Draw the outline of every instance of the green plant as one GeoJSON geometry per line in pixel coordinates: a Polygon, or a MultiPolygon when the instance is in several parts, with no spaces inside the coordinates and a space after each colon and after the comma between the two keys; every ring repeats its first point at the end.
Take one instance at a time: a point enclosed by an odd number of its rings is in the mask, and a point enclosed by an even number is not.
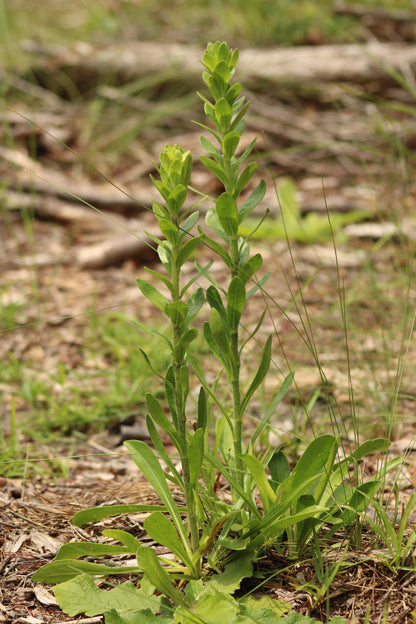
{"type": "MultiPolygon", "coordinates": [[[[257,169],[256,163],[248,162],[255,140],[239,155],[238,151],[248,105],[241,93],[241,83],[232,81],[239,54],[225,43],[208,44],[203,61],[203,77],[212,99],[201,95],[209,125],[203,125],[213,140],[201,136],[201,143],[209,155],[200,159],[225,187],[205,217],[211,234],[193,231],[200,217],[196,206],[184,210],[192,169],[192,154],[176,145],[166,146],[156,167],[159,177],[151,178],[163,201],[152,204],[162,237],[152,237],[165,272],[149,270],[150,280],[138,279],[140,292],[168,318],[170,330],[162,334],[145,327],[163,341],[170,354],[170,364],[162,373],[143,349],[142,354],[149,367],[162,382],[165,398],[147,393],[147,428],[155,450],[140,440],[125,443],[135,463],[161,499],[161,505],[114,505],[83,510],[74,516],[73,523],[80,525],[129,512],[149,512],[143,524],[148,535],[157,543],[168,548],[175,558],[159,556],[126,531],[107,529],[102,534],[120,544],[72,543],[61,546],[55,561],[37,570],[32,580],[61,584],[54,589],[59,602],[67,612],[105,613],[106,623],[153,622],[157,613],[168,622],[216,622],[222,619],[232,622],[278,621],[272,608],[236,600],[230,595],[238,589],[242,579],[253,575],[253,563],[272,545],[283,548],[296,558],[324,524],[331,525],[330,533],[352,525],[380,487],[383,472],[363,483],[349,481],[349,470],[368,453],[386,450],[389,441],[382,439],[367,441],[339,460],[340,436],[324,435],[312,440],[293,469],[280,449],[257,449],[259,439],[293,381],[293,371],[276,390],[248,442],[243,437],[243,419],[252,398],[268,374],[272,350],[272,336],[267,337],[257,370],[249,381],[243,381],[241,371],[247,340],[240,337],[241,320],[248,298],[264,287],[268,275],[257,281],[255,276],[262,263],[261,254],[250,255],[248,236],[241,236],[241,226],[266,193],[263,180],[249,194],[245,193],[257,169]],[[199,331],[193,324],[206,300],[210,308],[209,317],[203,326],[203,337],[221,367],[212,385],[191,349],[199,331]],[[196,263],[197,273],[189,278],[182,266],[201,244],[209,245],[228,271],[227,285],[219,284],[210,273],[210,267],[196,263]],[[116,587],[101,606],[86,609],[87,601],[100,602],[90,577],[96,574],[106,578],[129,573],[137,575],[139,588],[129,584],[116,587]],[[132,567],[105,564],[105,557],[132,554],[138,562],[132,567]],[[168,436],[180,457],[181,471],[165,450],[158,428],[168,436]],[[200,385],[196,411],[192,407],[190,393],[198,379],[200,385]],[[220,497],[217,492],[218,480],[228,487],[230,494],[220,497]],[[202,275],[211,281],[206,293],[197,284],[202,275]],[[177,503],[171,491],[171,484],[183,495],[183,503],[177,503]],[[119,606],[126,594],[129,606],[127,612],[119,606]],[[226,389],[224,401],[219,399],[218,387],[226,389]],[[98,558],[99,564],[82,560],[85,556],[98,558]],[[79,592],[82,587],[87,599],[79,603],[79,592]],[[187,588],[180,592],[179,579],[187,588]],[[153,285],[154,279],[161,283],[160,289],[153,285]],[[176,609],[172,620],[172,604],[176,609]]],[[[262,326],[263,314],[249,337],[254,337],[262,326]]],[[[386,464],[384,472],[395,464],[386,464]]]]}

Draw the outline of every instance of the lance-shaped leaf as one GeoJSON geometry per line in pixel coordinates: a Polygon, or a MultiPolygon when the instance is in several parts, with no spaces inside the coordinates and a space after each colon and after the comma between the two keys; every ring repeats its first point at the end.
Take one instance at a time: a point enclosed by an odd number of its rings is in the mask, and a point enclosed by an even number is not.
{"type": "Polygon", "coordinates": [[[180,250],[178,260],[179,266],[182,266],[195,249],[201,244],[205,237],[206,236],[202,234],[189,239],[183,244],[180,250]]]}
{"type": "Polygon", "coordinates": [[[206,297],[208,302],[211,308],[215,308],[220,315],[224,325],[224,328],[228,331],[229,327],[226,310],[223,303],[221,296],[217,289],[212,285],[207,288],[206,297]]]}
{"type": "Polygon", "coordinates": [[[167,314],[169,318],[173,325],[181,326],[184,321],[187,315],[188,311],[188,307],[186,303],[180,300],[167,304],[167,314]]]}
{"type": "Polygon", "coordinates": [[[164,313],[167,314],[167,307],[169,303],[168,299],[163,295],[152,285],[146,281],[138,277],[137,282],[139,287],[143,295],[164,313]]]}
{"type": "Polygon", "coordinates": [[[198,332],[197,328],[192,328],[184,333],[181,337],[179,341],[175,346],[173,350],[173,357],[175,362],[181,362],[185,359],[188,348],[191,342],[197,338],[198,332]]]}
{"type": "Polygon", "coordinates": [[[228,184],[228,179],[219,164],[212,159],[201,154],[200,159],[203,165],[213,173],[224,185],[224,186],[228,184]]]}
{"type": "Polygon", "coordinates": [[[245,285],[248,281],[257,271],[262,265],[262,256],[258,253],[249,258],[249,260],[240,267],[239,276],[245,285]]]}
{"type": "Polygon", "coordinates": [[[236,276],[232,278],[229,286],[227,296],[227,317],[230,328],[236,330],[239,324],[246,300],[246,294],[244,285],[240,277],[236,276]]]}
{"type": "Polygon", "coordinates": [[[235,366],[230,346],[230,338],[229,334],[225,329],[220,315],[216,309],[212,308],[210,313],[209,322],[209,326],[213,337],[223,358],[227,364],[226,370],[233,371],[235,370],[235,366]]]}
{"type": "Polygon", "coordinates": [[[204,290],[201,287],[194,291],[188,299],[187,303],[188,307],[188,313],[185,322],[186,328],[194,318],[202,306],[205,300],[204,290]]]}
{"type": "Polygon", "coordinates": [[[146,404],[151,417],[156,424],[168,435],[179,451],[182,451],[182,441],[177,431],[170,422],[163,410],[163,409],[158,400],[152,394],[148,393],[146,396],[146,404]]]}
{"type": "Polygon", "coordinates": [[[265,181],[261,180],[257,186],[245,201],[242,205],[239,211],[239,224],[250,214],[252,210],[258,206],[263,199],[265,195],[267,187],[265,181]]]}
{"type": "Polygon", "coordinates": [[[103,555],[135,554],[136,548],[130,550],[125,546],[120,546],[109,544],[99,544],[91,542],[71,542],[62,545],[55,558],[55,561],[77,559],[81,557],[99,557],[103,555]]]}
{"type": "Polygon", "coordinates": [[[268,513],[273,504],[276,502],[276,495],[269,482],[264,468],[258,459],[252,455],[241,455],[240,457],[247,467],[259,491],[265,514],[268,513]]]}
{"type": "Polygon", "coordinates": [[[250,399],[254,393],[263,381],[269,369],[271,358],[271,351],[272,337],[271,334],[268,338],[264,347],[262,356],[260,364],[256,374],[247,391],[241,403],[241,413],[243,413],[250,399]]]}
{"type": "Polygon", "coordinates": [[[197,489],[199,477],[204,456],[204,429],[197,429],[193,435],[189,442],[188,451],[190,463],[190,482],[191,488],[195,490],[197,489]]]}
{"type": "Polygon", "coordinates": [[[157,557],[153,549],[149,547],[142,547],[137,553],[137,560],[141,569],[149,581],[161,592],[173,600],[176,604],[183,605],[187,603],[183,595],[175,589],[166,571],[162,566],[157,557]]]}
{"type": "Polygon", "coordinates": [[[236,238],[238,234],[238,211],[236,202],[232,195],[226,192],[219,196],[216,202],[216,212],[221,225],[225,233],[232,238],[236,238]]]}
{"type": "MultiPolygon", "coordinates": [[[[184,488],[184,484],[182,479],[166,450],[164,445],[150,416],[146,414],[146,426],[151,440],[155,449],[159,456],[165,463],[171,474],[166,474],[166,477],[173,481],[176,485],[182,489],[184,488]]],[[[153,509],[153,511],[157,509],[153,509]]]]}
{"type": "Polygon", "coordinates": [[[227,160],[231,160],[238,146],[241,136],[238,132],[234,131],[228,133],[223,137],[222,144],[222,148],[224,155],[227,160]]]}
{"type": "Polygon", "coordinates": [[[205,136],[201,135],[200,138],[200,142],[202,147],[211,155],[215,157],[217,161],[222,158],[221,152],[213,145],[211,141],[206,138],[205,136]]]}
{"type": "Polygon", "coordinates": [[[83,574],[87,574],[92,576],[96,576],[100,575],[105,577],[114,575],[137,574],[141,573],[140,567],[136,566],[112,566],[74,559],[63,559],[54,561],[44,565],[35,572],[31,577],[34,582],[52,583],[51,584],[64,582],[83,574]]]}
{"type": "Polygon", "coordinates": [[[169,242],[174,245],[178,242],[179,236],[179,231],[177,226],[171,221],[167,219],[159,219],[159,227],[162,233],[169,242]]]}
{"type": "MultiPolygon", "coordinates": [[[[130,513],[145,513],[157,510],[164,511],[168,511],[165,505],[133,504],[121,504],[119,505],[110,505],[94,507],[77,512],[72,519],[72,523],[76,526],[80,526],[94,522],[98,522],[102,519],[130,513]]],[[[179,510],[183,512],[187,509],[186,508],[179,510]]]]}
{"type": "Polygon", "coordinates": [[[155,542],[170,549],[180,560],[188,566],[192,567],[191,560],[178,538],[176,530],[172,522],[162,513],[156,511],[145,519],[143,525],[146,532],[155,542]]]}
{"type": "MultiPolygon", "coordinates": [[[[215,340],[210,326],[208,322],[205,322],[203,326],[203,331],[205,340],[213,353],[217,358],[224,368],[228,376],[230,376],[231,372],[230,364],[224,357],[215,340]]],[[[195,359],[192,358],[192,367],[195,368],[194,363],[196,363],[195,359]]],[[[187,359],[191,360],[191,358],[187,359]]]]}
{"type": "MultiPolygon", "coordinates": [[[[182,541],[182,543],[187,544],[188,536],[183,525],[183,522],[167,482],[165,473],[162,469],[158,460],[151,449],[145,442],[138,440],[132,440],[124,443],[124,444],[131,454],[133,460],[148,481],[165,504],[168,511],[174,523],[182,541]]],[[[187,550],[189,557],[193,556],[189,544],[187,550]]]]}
{"type": "MultiPolygon", "coordinates": [[[[247,165],[240,175],[234,187],[233,192],[233,196],[237,199],[241,193],[245,188],[255,173],[257,169],[257,164],[253,162],[247,165]]],[[[239,222],[241,223],[242,218],[239,222]]]]}

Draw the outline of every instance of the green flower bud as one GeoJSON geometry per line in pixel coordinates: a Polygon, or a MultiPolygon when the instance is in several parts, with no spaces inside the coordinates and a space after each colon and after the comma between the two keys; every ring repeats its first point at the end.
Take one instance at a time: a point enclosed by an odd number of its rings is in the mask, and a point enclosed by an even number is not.
{"type": "Polygon", "coordinates": [[[162,181],[173,189],[179,185],[186,187],[189,185],[192,169],[192,156],[189,150],[185,151],[176,144],[172,146],[166,145],[163,151],[160,155],[160,170],[159,170],[162,181]]]}

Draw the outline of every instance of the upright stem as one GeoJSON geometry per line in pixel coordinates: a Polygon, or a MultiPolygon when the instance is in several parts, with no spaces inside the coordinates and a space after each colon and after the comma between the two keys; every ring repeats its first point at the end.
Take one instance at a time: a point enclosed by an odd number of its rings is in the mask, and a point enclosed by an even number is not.
{"type": "MultiPolygon", "coordinates": [[[[233,423],[234,427],[233,434],[233,441],[236,472],[236,480],[242,488],[244,484],[244,468],[243,463],[240,457],[242,453],[242,421],[241,406],[240,373],[239,336],[239,324],[235,327],[231,327],[230,336],[230,344],[234,365],[233,378],[231,379],[233,410],[233,423]]],[[[239,274],[239,251],[238,236],[230,240],[230,254],[232,262],[231,279],[239,274]]],[[[234,190],[234,185],[231,162],[229,159],[224,158],[224,170],[227,176],[229,182],[225,187],[226,192],[232,194],[234,190]]]]}
{"type": "MultiPolygon", "coordinates": [[[[175,404],[177,415],[178,428],[182,444],[181,455],[182,474],[184,486],[185,503],[188,511],[188,517],[191,535],[191,543],[193,552],[196,552],[199,545],[199,537],[198,524],[195,512],[194,497],[190,483],[190,467],[188,451],[186,411],[180,377],[181,369],[184,365],[184,361],[175,359],[173,363],[174,373],[175,395],[175,404]]],[[[172,303],[176,302],[180,300],[180,269],[178,265],[178,261],[179,245],[173,245],[171,261],[172,265],[172,303]]],[[[180,324],[172,323],[172,332],[173,352],[176,352],[175,346],[178,344],[182,334],[180,324]]],[[[196,574],[199,575],[200,570],[196,570],[196,574]]],[[[197,566],[201,565],[198,560],[197,566]]]]}
{"type": "MultiPolygon", "coordinates": [[[[239,338],[239,325],[230,329],[230,346],[234,364],[233,375],[231,381],[233,409],[233,423],[234,427],[233,434],[233,441],[237,482],[242,488],[244,484],[244,468],[243,463],[240,457],[242,453],[242,424],[241,403],[240,380],[240,369],[239,338]]],[[[231,247],[230,251],[233,267],[231,273],[231,277],[238,275],[239,252],[238,249],[238,238],[231,240],[231,247]]]]}

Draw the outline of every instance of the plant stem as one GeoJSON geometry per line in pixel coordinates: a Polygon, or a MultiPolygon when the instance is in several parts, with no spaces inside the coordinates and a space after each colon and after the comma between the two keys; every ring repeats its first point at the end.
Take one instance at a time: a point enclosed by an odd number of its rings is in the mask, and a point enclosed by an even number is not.
{"type": "MultiPolygon", "coordinates": [[[[174,371],[175,393],[175,404],[177,415],[178,428],[182,444],[180,455],[184,488],[185,503],[188,511],[188,518],[191,536],[191,544],[193,552],[197,551],[199,544],[199,534],[197,518],[195,512],[194,497],[190,483],[190,467],[188,450],[187,431],[187,423],[185,405],[181,380],[181,370],[185,363],[182,358],[174,358],[173,367],[174,371]]],[[[172,246],[172,254],[171,258],[172,266],[172,302],[174,303],[180,300],[180,269],[178,260],[180,247],[180,243],[172,246]]],[[[177,323],[172,323],[172,334],[173,352],[176,353],[176,348],[181,338],[181,326],[177,323]]],[[[198,560],[195,572],[198,577],[200,573],[200,562],[198,560]]]]}

